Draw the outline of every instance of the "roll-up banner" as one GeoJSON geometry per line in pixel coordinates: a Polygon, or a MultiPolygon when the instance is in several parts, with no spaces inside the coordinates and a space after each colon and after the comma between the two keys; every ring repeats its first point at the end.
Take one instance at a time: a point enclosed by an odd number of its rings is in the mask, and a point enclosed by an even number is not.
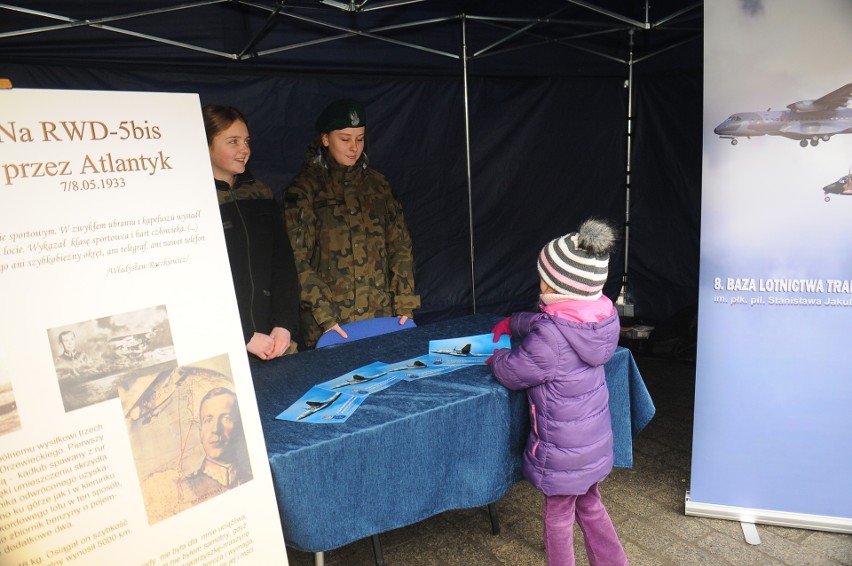
{"type": "Polygon", "coordinates": [[[847,0],[816,0],[805,5],[796,0],[715,0],[705,3],[704,141],[698,348],[691,481],[686,503],[686,514],[852,533],[852,364],[852,66],[851,3],[847,0]]]}
{"type": "Polygon", "coordinates": [[[60,564],[133,564],[139,566],[215,564],[288,564],[229,268],[197,94],[23,90],[0,90],[0,397],[0,563],[17,565],[60,564]]]}

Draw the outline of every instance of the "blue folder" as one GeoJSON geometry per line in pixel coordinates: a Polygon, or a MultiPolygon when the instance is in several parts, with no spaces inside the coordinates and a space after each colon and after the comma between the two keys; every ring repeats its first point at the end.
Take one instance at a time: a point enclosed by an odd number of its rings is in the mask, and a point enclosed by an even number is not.
{"type": "Polygon", "coordinates": [[[344,339],[336,331],[332,330],[325,333],[321,336],[317,343],[316,348],[320,348],[343,342],[349,342],[369,337],[397,331],[417,326],[410,317],[404,324],[400,325],[398,317],[381,317],[379,318],[365,319],[341,325],[341,328],[348,334],[348,338],[344,339]]]}

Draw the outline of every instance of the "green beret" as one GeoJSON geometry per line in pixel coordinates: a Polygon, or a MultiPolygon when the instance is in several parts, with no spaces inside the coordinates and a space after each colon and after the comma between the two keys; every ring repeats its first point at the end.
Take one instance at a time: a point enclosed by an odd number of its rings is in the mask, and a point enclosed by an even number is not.
{"type": "Polygon", "coordinates": [[[340,99],[329,104],[322,112],[316,122],[315,126],[317,131],[321,133],[326,133],[337,130],[355,127],[362,127],[366,126],[366,112],[363,105],[359,102],[347,99],[340,99]]]}

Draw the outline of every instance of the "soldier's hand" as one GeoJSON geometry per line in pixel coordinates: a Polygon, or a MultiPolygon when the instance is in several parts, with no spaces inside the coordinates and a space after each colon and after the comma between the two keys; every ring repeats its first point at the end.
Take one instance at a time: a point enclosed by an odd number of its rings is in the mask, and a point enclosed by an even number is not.
{"type": "Polygon", "coordinates": [[[407,316],[403,315],[401,316],[399,316],[399,323],[400,325],[404,325],[407,322],[408,318],[407,316]]]}
{"type": "Polygon", "coordinates": [[[326,331],[326,333],[329,332],[334,331],[338,333],[342,338],[346,339],[348,338],[348,334],[341,328],[339,324],[335,324],[333,327],[326,331]]]}

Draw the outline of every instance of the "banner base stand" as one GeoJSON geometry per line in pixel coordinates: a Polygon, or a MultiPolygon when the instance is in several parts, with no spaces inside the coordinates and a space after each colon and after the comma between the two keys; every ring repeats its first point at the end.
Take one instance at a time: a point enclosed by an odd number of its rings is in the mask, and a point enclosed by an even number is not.
{"type": "Polygon", "coordinates": [[[740,525],[744,535],[746,542],[751,545],[760,545],[761,541],[755,524],[750,522],[742,522],[741,520],[740,525]]]}
{"type": "Polygon", "coordinates": [[[691,501],[689,490],[685,497],[685,515],[692,516],[739,521],[740,522],[798,528],[852,534],[852,518],[814,515],[770,510],[754,509],[691,501]]]}

